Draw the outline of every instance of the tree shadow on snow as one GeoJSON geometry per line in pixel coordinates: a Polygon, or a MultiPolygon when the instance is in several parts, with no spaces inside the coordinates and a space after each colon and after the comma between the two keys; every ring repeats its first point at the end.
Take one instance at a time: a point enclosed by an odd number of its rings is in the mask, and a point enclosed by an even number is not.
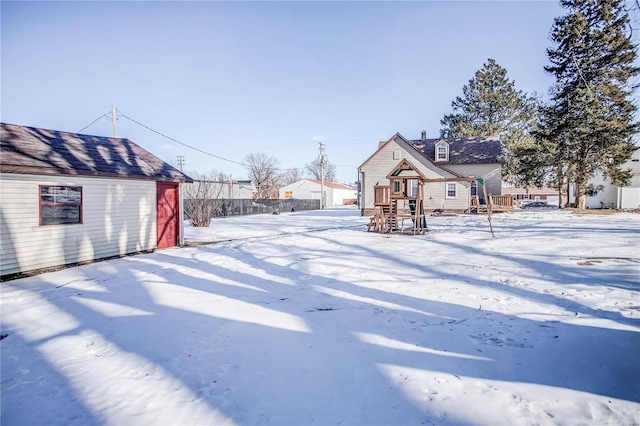
{"type": "MultiPolygon", "coordinates": [[[[174,402],[169,384],[191,399],[181,403],[187,410],[166,421],[185,422],[220,413],[237,424],[338,424],[416,424],[440,420],[440,414],[431,410],[426,389],[407,388],[408,370],[427,373],[445,380],[486,379],[551,386],[640,402],[640,373],[633,358],[640,343],[640,333],[555,322],[531,320],[376,288],[383,280],[393,280],[395,270],[412,280],[411,285],[427,287],[432,280],[491,288],[536,301],[570,308],[564,299],[476,279],[460,274],[446,274],[427,262],[407,261],[387,241],[367,247],[340,242],[343,249],[338,255],[332,247],[336,242],[315,232],[291,241],[286,237],[177,250],[169,250],[75,269],[96,284],[79,291],[67,286],[52,291],[46,300],[61,312],[76,319],[78,326],[34,343],[33,359],[41,357],[37,348],[46,343],[70,335],[105,342],[104,359],[123,359],[122,367],[140,374],[130,385],[134,394],[151,386],[156,390],[144,396],[158,404],[174,402]],[[260,250],[260,245],[281,246],[283,255],[265,258],[260,250]],[[189,411],[197,402],[212,409],[202,408],[190,417],[189,411]],[[345,250],[355,258],[348,267],[344,262],[345,250]],[[383,258],[384,266],[369,260],[383,258]]],[[[73,411],[81,423],[114,422],[107,408],[74,401],[73,411]]],[[[105,400],[118,399],[118,389],[107,383],[114,377],[107,373],[103,383],[84,381],[75,398],[82,399],[83,392],[103,390],[105,400]]],[[[9,283],[16,286],[26,283],[34,292],[52,289],[46,275],[9,283]]],[[[602,313],[577,304],[574,311],[595,316],[602,313]]],[[[553,273],[565,280],[577,272],[567,268],[553,273]]],[[[62,379],[54,379],[40,391],[52,390],[62,379]]],[[[53,401],[66,402],[68,391],[55,395],[53,401]]],[[[617,321],[630,325],[637,322],[613,317],[617,321]]],[[[523,265],[532,269],[557,265],[523,265]]],[[[69,362],[61,352],[57,363],[69,362]]]]}

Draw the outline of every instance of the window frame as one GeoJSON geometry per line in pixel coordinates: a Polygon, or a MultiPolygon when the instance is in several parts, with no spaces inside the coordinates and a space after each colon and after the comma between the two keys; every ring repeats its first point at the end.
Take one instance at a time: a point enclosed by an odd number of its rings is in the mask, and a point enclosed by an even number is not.
{"type": "Polygon", "coordinates": [[[435,160],[438,161],[448,161],[449,154],[448,149],[448,145],[442,144],[438,145],[436,145],[435,150],[435,160]]]}
{"type": "Polygon", "coordinates": [[[418,197],[419,189],[418,179],[409,179],[408,182],[408,186],[407,190],[409,194],[410,197],[416,198],[418,197]]]}
{"type": "Polygon", "coordinates": [[[38,190],[38,202],[39,224],[41,226],[79,225],[83,224],[83,187],[79,185],[39,185],[38,190]],[[78,207],[78,221],[72,222],[66,222],[44,223],[43,220],[43,207],[78,207]],[[43,201],[43,190],[46,188],[75,188],[79,192],[80,198],[78,202],[67,202],[55,200],[55,195],[56,194],[52,194],[54,197],[54,201],[43,201]]]}
{"type": "Polygon", "coordinates": [[[458,186],[456,182],[445,182],[445,198],[448,199],[457,199],[457,195],[458,191],[457,186],[458,186]],[[450,195],[450,186],[452,186],[453,190],[453,195],[450,195]]]}

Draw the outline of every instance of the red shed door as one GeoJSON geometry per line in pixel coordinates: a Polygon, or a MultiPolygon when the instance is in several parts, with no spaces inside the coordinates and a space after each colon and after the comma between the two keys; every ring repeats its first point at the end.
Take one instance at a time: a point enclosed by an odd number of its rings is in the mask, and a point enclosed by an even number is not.
{"type": "Polygon", "coordinates": [[[163,183],[157,182],[157,234],[158,238],[157,247],[160,248],[172,247],[178,245],[178,228],[179,208],[178,185],[170,183],[163,183]]]}

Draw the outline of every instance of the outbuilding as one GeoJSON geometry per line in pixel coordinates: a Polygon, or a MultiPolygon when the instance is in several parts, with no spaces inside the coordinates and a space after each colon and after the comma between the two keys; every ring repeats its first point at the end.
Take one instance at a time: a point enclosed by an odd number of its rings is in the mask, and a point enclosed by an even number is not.
{"type": "Polygon", "coordinates": [[[324,206],[334,206],[351,205],[357,203],[357,189],[348,186],[340,183],[325,181],[323,183],[319,180],[313,179],[302,179],[280,188],[279,193],[280,199],[296,199],[321,200],[321,191],[323,194],[324,206]]]}
{"type": "Polygon", "coordinates": [[[182,240],[182,206],[180,200],[180,183],[192,181],[189,177],[128,139],[103,137],[1,123],[0,132],[0,277],[21,273],[179,245],[182,240]]]}

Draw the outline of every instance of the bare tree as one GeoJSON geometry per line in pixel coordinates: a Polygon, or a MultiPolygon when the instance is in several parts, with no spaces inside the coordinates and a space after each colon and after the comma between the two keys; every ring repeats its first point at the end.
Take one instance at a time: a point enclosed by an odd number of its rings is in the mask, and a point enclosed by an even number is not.
{"type": "MultiPolygon", "coordinates": [[[[320,159],[316,158],[313,162],[306,164],[305,168],[309,176],[314,179],[321,180],[321,166],[320,159]]],[[[324,168],[324,180],[332,182],[335,181],[336,175],[336,166],[332,163],[328,161],[325,161],[324,168]]]]}
{"type": "Polygon", "coordinates": [[[256,199],[266,199],[275,197],[278,193],[281,177],[278,172],[278,160],[274,157],[269,156],[263,153],[251,153],[245,157],[244,162],[250,178],[253,182],[256,189],[256,199]]]}
{"type": "Polygon", "coordinates": [[[282,185],[288,185],[296,182],[305,178],[303,169],[295,168],[285,170],[281,177],[282,185]]]}
{"type": "Polygon", "coordinates": [[[224,197],[228,192],[229,176],[223,173],[214,170],[208,173],[193,172],[188,174],[194,179],[195,182],[182,185],[185,213],[193,227],[208,227],[212,218],[221,207],[224,201],[224,197]]]}

